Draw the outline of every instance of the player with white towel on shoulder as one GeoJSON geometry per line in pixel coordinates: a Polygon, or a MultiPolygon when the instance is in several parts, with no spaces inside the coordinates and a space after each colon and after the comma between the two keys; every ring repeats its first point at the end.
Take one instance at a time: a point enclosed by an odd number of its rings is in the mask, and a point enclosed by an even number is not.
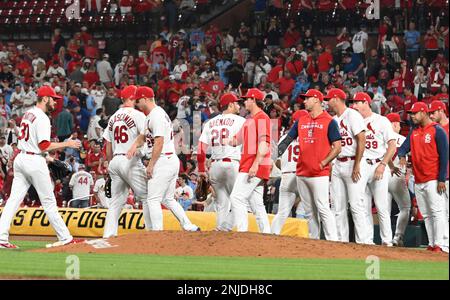
{"type": "Polygon", "coordinates": [[[364,152],[363,163],[367,163],[367,176],[363,176],[363,183],[367,186],[370,193],[367,190],[363,198],[366,206],[366,214],[367,220],[370,225],[368,228],[368,241],[373,244],[373,233],[374,231],[372,213],[372,194],[377,210],[380,227],[380,233],[382,244],[388,247],[393,247],[392,240],[393,240],[390,213],[388,201],[388,190],[389,180],[391,176],[390,170],[387,166],[396,152],[396,136],[391,124],[387,118],[378,114],[372,112],[370,105],[371,99],[367,93],[359,92],[350,100],[354,102],[353,108],[355,109],[363,116],[365,125],[367,129],[366,134],[366,148],[364,152]]]}

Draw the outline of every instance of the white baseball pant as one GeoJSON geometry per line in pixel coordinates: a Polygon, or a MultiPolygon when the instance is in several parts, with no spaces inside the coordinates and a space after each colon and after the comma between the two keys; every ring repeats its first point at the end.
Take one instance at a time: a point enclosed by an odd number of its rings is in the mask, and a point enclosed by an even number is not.
{"type": "Polygon", "coordinates": [[[399,209],[399,213],[396,224],[396,230],[394,236],[394,240],[396,239],[403,238],[407,226],[409,221],[409,217],[411,206],[411,201],[408,189],[406,182],[405,175],[398,176],[394,175],[390,177],[388,187],[388,210],[390,213],[392,204],[392,199],[394,199],[397,204],[399,209]]]}
{"type": "Polygon", "coordinates": [[[129,187],[133,190],[136,199],[143,202],[144,219],[146,227],[151,225],[148,210],[145,209],[147,205],[144,200],[147,194],[146,179],[145,168],[138,157],[134,157],[130,160],[124,155],[115,155],[111,161],[108,168],[108,171],[112,181],[111,184],[111,193],[112,197],[109,201],[109,206],[106,217],[103,238],[107,238],[118,235],[118,222],[122,209],[126,202],[129,194],[129,187]]]}
{"type": "Polygon", "coordinates": [[[254,177],[249,180],[248,173],[239,172],[236,179],[230,198],[232,210],[234,218],[234,224],[237,228],[238,232],[248,232],[248,205],[255,215],[258,226],[261,233],[271,233],[269,220],[265,208],[263,201],[263,192],[264,188],[262,183],[262,179],[254,177]]]}
{"type": "Polygon", "coordinates": [[[356,183],[352,181],[352,176],[354,161],[350,160],[343,162],[337,160],[336,159],[332,169],[331,184],[331,198],[332,206],[334,209],[338,236],[338,240],[342,242],[349,242],[349,233],[348,206],[349,204],[354,224],[355,238],[355,242],[361,244],[368,243],[367,238],[367,224],[362,196],[365,184],[363,178],[367,171],[367,165],[362,160],[360,166],[360,173],[362,178],[356,183]]]}
{"type": "Polygon", "coordinates": [[[425,183],[415,183],[415,193],[418,206],[422,214],[425,224],[430,246],[438,246],[448,251],[448,240],[445,241],[446,230],[448,234],[448,218],[446,221],[446,210],[445,195],[437,193],[437,187],[438,183],[436,179],[425,183]]]}
{"type": "Polygon", "coordinates": [[[239,161],[233,160],[230,162],[220,160],[212,162],[209,172],[209,177],[211,184],[214,189],[216,196],[215,202],[216,202],[217,213],[216,226],[217,230],[231,231],[233,224],[233,215],[231,209],[231,203],[230,198],[236,178],[239,172],[239,161]]]}
{"type": "Polygon", "coordinates": [[[290,173],[283,173],[282,176],[279,191],[279,198],[278,211],[272,221],[271,228],[271,233],[278,235],[281,233],[283,226],[290,214],[295,203],[296,197],[299,196],[297,187],[296,176],[295,172],[290,173]]]}
{"type": "MultiPolygon", "coordinates": [[[[297,176],[297,184],[299,193],[302,200],[305,204],[307,208],[306,213],[306,219],[308,220],[308,224],[313,223],[319,224],[319,216],[322,223],[326,240],[337,241],[338,239],[335,217],[330,207],[329,194],[329,176],[313,177],[307,177],[297,176]]],[[[310,238],[315,239],[320,239],[320,232],[310,232],[310,238]]],[[[309,228],[314,228],[314,225],[309,228]]]]}
{"type": "Polygon", "coordinates": [[[178,176],[180,164],[178,157],[175,154],[167,155],[162,154],[157,161],[154,167],[152,176],[147,183],[148,190],[147,199],[148,208],[152,225],[151,226],[153,231],[159,231],[163,230],[163,215],[161,205],[164,199],[173,199],[175,194],[176,182],[178,176]]]}
{"type": "Polygon", "coordinates": [[[56,233],[58,240],[64,243],[70,242],[73,238],[58,211],[57,205],[53,190],[54,187],[51,180],[48,167],[45,158],[39,155],[34,155],[21,153],[14,159],[14,177],[12,185],[11,194],[3,210],[0,220],[0,243],[7,243],[9,238],[9,231],[12,221],[30,186],[33,185],[37,192],[41,203],[49,221],[56,233]]]}
{"type": "Polygon", "coordinates": [[[376,206],[379,221],[380,235],[383,244],[388,245],[392,245],[393,238],[391,225],[390,210],[391,205],[388,204],[388,188],[391,175],[389,167],[385,167],[385,170],[382,179],[378,180],[374,179],[375,171],[379,164],[376,163],[372,165],[368,164],[368,175],[365,179],[367,183],[365,192],[363,198],[365,202],[366,214],[366,218],[369,225],[368,228],[368,239],[370,244],[373,244],[374,232],[374,227],[372,213],[372,195],[376,206]]]}

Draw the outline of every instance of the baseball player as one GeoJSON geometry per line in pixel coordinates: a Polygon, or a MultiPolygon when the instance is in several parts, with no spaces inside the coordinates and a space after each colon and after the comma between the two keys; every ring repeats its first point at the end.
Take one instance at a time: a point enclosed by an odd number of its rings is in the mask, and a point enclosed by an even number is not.
{"type": "MultiPolygon", "coordinates": [[[[393,198],[399,207],[399,214],[397,219],[396,228],[393,240],[393,245],[400,247],[404,246],[403,240],[404,234],[409,221],[409,215],[411,207],[411,201],[406,179],[406,169],[400,168],[400,161],[396,152],[393,159],[389,164],[390,165],[392,174],[389,180],[388,191],[388,197],[389,210],[390,212],[393,198]]],[[[401,128],[400,124],[401,118],[398,113],[391,113],[386,116],[391,123],[396,137],[396,145],[397,149],[402,145],[406,138],[399,134],[401,128]]]]}
{"type": "MultiPolygon", "coordinates": [[[[444,103],[440,101],[436,100],[430,104],[429,109],[429,114],[432,121],[437,123],[441,125],[441,126],[445,131],[447,135],[448,138],[449,136],[449,120],[446,114],[446,107],[444,103]]],[[[449,218],[449,169],[447,166],[447,177],[445,182],[446,186],[446,207],[447,221],[449,218]]]]}
{"type": "MultiPolygon", "coordinates": [[[[382,240],[382,244],[389,247],[393,246],[392,241],[393,237],[392,234],[391,221],[388,200],[388,190],[389,180],[391,176],[390,170],[387,166],[391,160],[396,151],[396,136],[389,121],[386,117],[380,115],[372,112],[370,105],[372,100],[369,95],[363,92],[357,92],[351,100],[354,102],[353,108],[362,115],[366,129],[366,144],[363,159],[363,163],[367,163],[367,176],[363,176],[363,186],[367,186],[373,196],[377,210],[380,226],[380,235],[382,240]]],[[[364,196],[366,208],[366,216],[369,224],[368,231],[368,243],[373,244],[372,197],[366,192],[364,196]]]]}
{"type": "Polygon", "coordinates": [[[238,115],[240,110],[237,96],[232,93],[226,93],[220,99],[220,108],[223,113],[206,122],[199,140],[198,152],[197,156],[198,162],[198,167],[200,174],[205,172],[206,153],[209,147],[211,151],[211,165],[208,174],[216,195],[217,214],[216,229],[227,231],[231,230],[233,226],[233,216],[230,212],[231,208],[230,196],[239,171],[239,161],[241,157],[240,148],[222,144],[223,140],[235,136],[242,127],[245,122],[244,118],[238,115]]]}
{"type": "Polygon", "coordinates": [[[428,115],[428,106],[423,102],[416,102],[409,111],[412,121],[417,127],[412,130],[398,151],[401,166],[406,166],[406,154],[411,152],[415,185],[414,189],[418,205],[424,220],[429,242],[428,250],[439,252],[443,251],[448,253],[448,242],[445,238],[448,233],[448,224],[446,218],[446,209],[445,198],[446,188],[445,181],[447,177],[448,153],[448,138],[443,128],[438,124],[433,122],[428,115]]]}
{"type": "MultiPolygon", "coordinates": [[[[302,200],[308,209],[306,218],[309,224],[319,223],[319,215],[323,226],[325,237],[328,241],[338,241],[335,216],[330,207],[329,194],[329,185],[330,163],[334,158],[338,156],[341,150],[341,137],[338,124],[322,107],[323,97],[321,92],[314,89],[310,89],[305,94],[299,95],[305,99],[304,103],[308,114],[301,117],[295,123],[288,133],[288,137],[281,142],[279,148],[279,157],[283,154],[290,143],[298,137],[300,148],[296,169],[298,191],[302,200]]],[[[320,231],[312,232],[310,227],[309,234],[311,239],[320,239],[320,231]]]]}
{"type": "Polygon", "coordinates": [[[247,90],[245,97],[245,108],[250,112],[251,118],[247,119],[240,131],[230,139],[224,139],[224,144],[229,144],[235,147],[242,144],[242,150],[239,168],[239,172],[236,178],[230,198],[234,222],[238,232],[244,232],[248,231],[248,221],[247,208],[250,207],[256,218],[259,228],[262,233],[271,233],[270,225],[263,201],[264,181],[269,180],[272,164],[270,149],[271,135],[270,118],[262,111],[264,97],[264,93],[255,87],[247,90]]]}
{"type": "MultiPolygon", "coordinates": [[[[271,233],[278,235],[281,233],[284,224],[289,216],[296,199],[299,195],[296,180],[296,167],[300,150],[298,139],[294,139],[289,145],[287,149],[280,158],[281,180],[280,184],[278,212],[272,221],[271,228],[271,233]]],[[[305,116],[307,114],[307,110],[299,110],[292,115],[293,122],[297,121],[301,116],[305,116]]],[[[286,138],[287,134],[281,137],[279,141],[283,141],[286,138]]]]}
{"type": "Polygon", "coordinates": [[[347,208],[349,203],[355,229],[355,239],[356,243],[366,243],[367,231],[367,226],[365,215],[365,207],[361,201],[361,196],[364,191],[364,187],[361,178],[367,171],[365,167],[367,165],[361,163],[363,156],[366,141],[364,120],[361,115],[356,111],[347,107],[345,102],[347,95],[340,89],[330,89],[326,97],[329,101],[329,107],[337,114],[333,117],[339,125],[339,129],[342,137],[341,144],[342,150],[334,162],[332,172],[331,179],[332,201],[334,205],[337,227],[339,241],[345,242],[349,242],[349,228],[347,208]]]}
{"type": "Polygon", "coordinates": [[[73,198],[78,200],[73,200],[70,206],[76,208],[84,208],[89,206],[89,201],[90,193],[91,189],[94,184],[94,182],[91,174],[85,171],[85,166],[81,163],[78,168],[78,172],[74,173],[71,178],[68,186],[72,189],[72,194],[73,198]]]}
{"type": "Polygon", "coordinates": [[[55,231],[59,241],[52,245],[62,245],[82,242],[83,240],[73,238],[63,220],[59,214],[57,208],[56,200],[53,191],[53,186],[45,158],[41,154],[44,152],[61,149],[68,147],[76,149],[80,148],[81,144],[77,141],[69,139],[65,142],[58,143],[50,142],[51,127],[50,118],[46,115],[55,109],[55,99],[60,99],[51,86],[43,86],[38,89],[38,99],[36,105],[25,113],[22,119],[19,131],[18,142],[18,148],[21,152],[17,156],[14,161],[14,177],[12,185],[11,194],[5,206],[0,219],[0,248],[6,248],[10,249],[19,247],[8,242],[11,222],[13,218],[30,186],[34,186],[50,223],[55,231]]]}
{"type": "Polygon", "coordinates": [[[155,98],[153,90],[144,86],[138,88],[136,92],[136,106],[147,115],[143,123],[145,131],[135,138],[134,142],[129,148],[127,152],[127,156],[132,162],[136,157],[137,149],[141,147],[146,142],[148,148],[151,152],[151,158],[143,174],[147,188],[146,191],[147,195],[144,208],[150,216],[151,226],[151,230],[155,231],[159,231],[163,230],[163,219],[161,203],[171,210],[180,223],[184,230],[191,231],[200,231],[199,227],[191,223],[189,219],[181,206],[175,199],[175,195],[176,181],[178,177],[180,162],[175,152],[172,123],[169,117],[165,111],[155,103],[155,98]]]}
{"type": "MultiPolygon", "coordinates": [[[[143,113],[135,109],[138,87],[130,85],[121,92],[123,103],[122,107],[111,117],[106,128],[103,136],[106,141],[107,159],[110,160],[108,170],[112,181],[111,186],[111,192],[112,196],[109,202],[108,212],[105,223],[104,238],[108,238],[113,236],[117,236],[118,230],[118,221],[121,211],[127,200],[130,186],[137,200],[142,202],[144,219],[145,225],[147,230],[152,230],[152,224],[148,207],[147,198],[147,177],[145,169],[139,156],[131,155],[127,157],[127,153],[137,138],[144,134],[146,117],[143,113]]],[[[199,229],[194,225],[187,219],[181,206],[176,205],[176,201],[169,201],[164,205],[171,210],[180,222],[183,228],[190,231],[199,229]]]]}

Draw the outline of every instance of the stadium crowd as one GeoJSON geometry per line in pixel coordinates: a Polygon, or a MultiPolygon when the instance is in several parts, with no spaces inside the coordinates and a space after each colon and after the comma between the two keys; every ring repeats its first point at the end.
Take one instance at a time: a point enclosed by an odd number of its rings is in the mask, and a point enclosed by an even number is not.
{"type": "MultiPolygon", "coordinates": [[[[17,145],[21,117],[36,101],[36,88],[45,84],[51,85],[63,98],[51,114],[54,140],[79,139],[83,146],[80,151],[69,149],[48,154],[66,163],[68,171],[63,180],[55,180],[55,193],[59,206],[67,206],[70,199],[74,198],[71,183],[72,174],[87,171],[92,178],[90,182],[92,199],[78,205],[85,207],[96,203],[107,207],[102,189],[108,167],[103,147],[102,133],[108,119],[121,105],[120,92],[126,85],[137,84],[152,87],[160,104],[172,119],[177,136],[179,155],[182,162],[176,196],[185,209],[202,210],[212,209],[209,204],[195,201],[194,192],[198,176],[195,142],[201,133],[198,127],[182,125],[202,124],[219,113],[218,100],[225,92],[232,91],[241,96],[248,88],[257,87],[265,92],[265,111],[278,125],[278,136],[289,128],[292,114],[303,108],[301,94],[312,87],[325,93],[332,87],[342,88],[351,98],[356,92],[367,91],[372,98],[372,111],[385,115],[391,112],[400,113],[403,122],[402,133],[406,135],[411,124],[407,112],[415,102],[422,101],[429,104],[434,100],[442,101],[448,108],[448,15],[441,13],[446,1],[415,1],[413,6],[402,9],[390,9],[376,22],[366,22],[355,8],[355,1],[308,1],[256,1],[254,16],[259,22],[243,22],[236,31],[211,25],[206,28],[197,28],[194,21],[187,23],[193,27],[180,28],[170,5],[175,1],[164,1],[166,26],[136,52],[124,49],[118,61],[114,61],[96,42],[86,25],[66,39],[59,28],[54,30],[48,53],[40,53],[23,44],[4,41],[0,42],[0,205],[7,201],[11,188],[13,159],[18,152],[17,145]],[[328,28],[332,38],[319,36],[316,27],[328,28]],[[336,23],[325,24],[322,14],[333,19],[336,13],[336,23]],[[377,33],[369,37],[368,31],[377,33]]],[[[142,4],[154,9],[160,4],[154,1],[121,1],[117,2],[123,13],[141,13],[142,4]]],[[[276,212],[279,181],[275,179],[267,183],[265,195],[268,212],[276,212]]],[[[40,206],[36,191],[31,188],[25,201],[25,206],[40,206]]],[[[205,7],[208,1],[183,1],[176,4],[182,8],[198,6],[205,7]]],[[[139,207],[130,192],[128,206],[139,207]]],[[[390,8],[395,1],[382,1],[384,8],[390,8]]],[[[242,107],[240,115],[245,117],[247,113],[242,107]]]]}

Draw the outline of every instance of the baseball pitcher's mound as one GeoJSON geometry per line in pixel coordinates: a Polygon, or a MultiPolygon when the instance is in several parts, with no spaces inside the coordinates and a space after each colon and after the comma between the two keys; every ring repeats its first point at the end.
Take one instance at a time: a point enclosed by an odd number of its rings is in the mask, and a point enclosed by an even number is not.
{"type": "Polygon", "coordinates": [[[278,236],[254,233],[220,232],[195,232],[163,231],[124,235],[116,238],[91,240],[81,244],[76,244],[53,248],[35,250],[33,251],[52,253],[56,252],[77,253],[109,253],[132,254],[167,255],[184,256],[227,256],[250,257],[295,258],[331,258],[354,259],[365,259],[371,254],[383,259],[397,260],[448,261],[448,254],[438,253],[421,250],[402,248],[390,248],[379,246],[371,246],[323,241],[294,237],[278,236]]]}

